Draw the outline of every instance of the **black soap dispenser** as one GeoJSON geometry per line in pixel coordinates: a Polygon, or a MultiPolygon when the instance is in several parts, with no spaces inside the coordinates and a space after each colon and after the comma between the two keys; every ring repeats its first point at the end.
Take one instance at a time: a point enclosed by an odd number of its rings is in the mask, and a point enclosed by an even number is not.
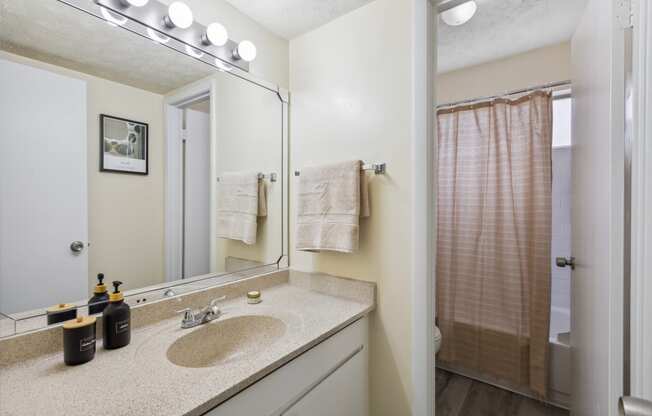
{"type": "Polygon", "coordinates": [[[103,344],[105,349],[114,349],[123,347],[129,344],[131,332],[130,319],[130,307],[124,301],[123,293],[118,289],[122,282],[118,281],[113,281],[114,291],[109,296],[109,303],[103,311],[103,344]]]}
{"type": "Polygon", "coordinates": [[[109,297],[106,286],[103,282],[104,276],[105,274],[101,273],[97,275],[98,282],[94,289],[94,295],[89,299],[88,303],[89,311],[89,315],[97,314],[103,312],[107,305],[108,305],[109,297]]]}

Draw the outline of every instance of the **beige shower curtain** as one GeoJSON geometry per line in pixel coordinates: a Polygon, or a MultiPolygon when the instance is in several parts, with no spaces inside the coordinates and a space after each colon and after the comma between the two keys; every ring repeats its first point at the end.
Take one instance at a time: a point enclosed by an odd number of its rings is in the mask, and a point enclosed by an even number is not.
{"type": "Polygon", "coordinates": [[[527,388],[540,396],[546,396],[547,388],[550,291],[552,98],[549,93],[538,91],[513,100],[500,99],[489,102],[441,110],[437,112],[438,147],[437,322],[444,338],[438,359],[451,366],[484,375],[517,387],[527,388]]]}

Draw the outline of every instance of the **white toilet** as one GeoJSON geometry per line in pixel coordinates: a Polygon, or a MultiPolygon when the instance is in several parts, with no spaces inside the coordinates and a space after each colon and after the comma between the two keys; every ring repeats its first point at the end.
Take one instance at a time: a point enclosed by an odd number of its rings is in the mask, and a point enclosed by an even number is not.
{"type": "Polygon", "coordinates": [[[435,350],[435,354],[437,354],[440,349],[442,338],[441,333],[438,327],[436,325],[434,330],[435,350]]]}

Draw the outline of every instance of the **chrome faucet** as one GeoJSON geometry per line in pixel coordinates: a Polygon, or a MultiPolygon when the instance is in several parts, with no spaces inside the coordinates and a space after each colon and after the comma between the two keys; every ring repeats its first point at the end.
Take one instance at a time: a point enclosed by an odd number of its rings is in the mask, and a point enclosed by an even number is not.
{"type": "Polygon", "coordinates": [[[181,324],[181,328],[188,329],[210,322],[218,318],[222,315],[221,309],[218,307],[218,303],[225,300],[226,296],[211,300],[210,304],[197,312],[193,312],[191,308],[186,308],[176,313],[183,313],[184,315],[181,324]]]}

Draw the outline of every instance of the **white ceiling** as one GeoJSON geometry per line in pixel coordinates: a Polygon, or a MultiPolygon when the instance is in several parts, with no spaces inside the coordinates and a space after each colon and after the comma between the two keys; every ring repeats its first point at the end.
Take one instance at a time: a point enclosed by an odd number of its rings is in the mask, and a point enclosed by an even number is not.
{"type": "MultiPolygon", "coordinates": [[[[275,34],[288,40],[310,31],[368,3],[373,0],[225,0],[230,4],[275,34]]],[[[392,0],[396,1],[407,1],[405,0],[392,0]]]]}
{"type": "MultiPolygon", "coordinates": [[[[211,68],[163,47],[153,48],[152,43],[125,31],[112,28],[101,21],[51,0],[32,0],[28,1],[0,0],[0,48],[156,92],[164,93],[211,73],[211,68]]],[[[587,0],[476,0],[478,4],[477,15],[466,24],[458,27],[451,27],[440,22],[438,35],[439,73],[498,59],[534,49],[566,41],[572,36],[587,0]]],[[[311,30],[368,3],[373,0],[226,0],[270,30],[286,38],[291,38],[311,30]]]]}
{"type": "Polygon", "coordinates": [[[573,35],[587,0],[476,0],[478,7],[476,14],[468,23],[457,27],[451,27],[439,20],[438,39],[438,69],[440,73],[495,60],[531,50],[568,41],[573,35]]]}

